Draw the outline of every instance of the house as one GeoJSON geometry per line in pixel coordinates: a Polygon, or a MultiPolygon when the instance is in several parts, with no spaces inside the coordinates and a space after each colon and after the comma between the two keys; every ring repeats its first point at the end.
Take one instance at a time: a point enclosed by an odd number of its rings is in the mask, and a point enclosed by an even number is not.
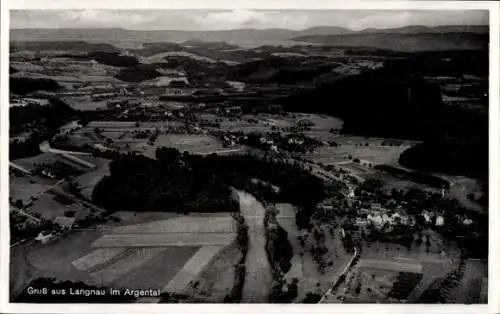
{"type": "Polygon", "coordinates": [[[434,213],[424,210],[421,215],[424,217],[426,223],[432,223],[433,217],[434,217],[434,213]]]}
{"type": "Polygon", "coordinates": [[[54,223],[55,223],[66,229],[71,229],[76,219],[76,218],[73,217],[57,216],[54,221],[54,223]]]}
{"type": "Polygon", "coordinates": [[[188,96],[193,94],[193,90],[189,88],[170,88],[170,87],[165,89],[165,95],[168,96],[188,96]]]}
{"type": "Polygon", "coordinates": [[[440,226],[444,225],[444,218],[441,216],[437,216],[436,221],[436,226],[440,226]]]}
{"type": "Polygon", "coordinates": [[[241,106],[234,106],[226,108],[226,113],[236,114],[240,114],[242,113],[242,109],[241,106]]]}
{"type": "Polygon", "coordinates": [[[468,218],[465,218],[462,222],[462,224],[467,225],[469,225],[473,223],[473,220],[468,218]]]}
{"type": "Polygon", "coordinates": [[[38,236],[34,239],[42,243],[46,243],[53,237],[51,233],[49,233],[45,234],[47,233],[43,231],[38,234],[38,236]]]}

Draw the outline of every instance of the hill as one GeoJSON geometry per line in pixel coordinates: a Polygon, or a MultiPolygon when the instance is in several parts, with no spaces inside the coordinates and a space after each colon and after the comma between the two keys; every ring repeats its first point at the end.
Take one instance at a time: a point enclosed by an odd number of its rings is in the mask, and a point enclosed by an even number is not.
{"type": "Polygon", "coordinates": [[[408,149],[401,157],[400,162],[403,166],[428,171],[436,171],[456,175],[464,175],[479,178],[485,181],[487,177],[488,143],[488,116],[478,111],[464,110],[458,107],[446,106],[441,99],[440,87],[427,81],[423,77],[440,68],[440,75],[445,75],[459,69],[467,73],[473,73],[471,67],[460,66],[471,62],[466,59],[485,60],[475,64],[474,73],[484,73],[488,67],[487,52],[454,51],[450,52],[419,53],[403,59],[388,61],[384,68],[363,73],[359,75],[340,78],[322,84],[311,90],[298,92],[282,100],[283,109],[290,111],[322,113],[341,118],[344,122],[343,133],[363,136],[412,139],[422,140],[426,143],[408,149]],[[449,67],[448,62],[454,65],[449,67]]]}
{"type": "Polygon", "coordinates": [[[323,35],[328,34],[342,34],[351,32],[350,30],[338,27],[317,27],[300,31],[284,29],[243,29],[212,31],[157,30],[149,31],[128,30],[119,28],[100,29],[12,29],[10,32],[11,41],[17,42],[32,41],[71,41],[80,40],[98,43],[131,42],[140,42],[144,43],[153,42],[193,43],[194,42],[225,42],[229,44],[236,45],[254,44],[259,45],[266,43],[279,43],[287,40],[293,37],[317,34],[323,35]]]}
{"type": "Polygon", "coordinates": [[[402,28],[382,29],[369,28],[361,31],[358,33],[390,33],[397,34],[395,33],[404,34],[432,33],[470,33],[487,34],[489,31],[489,26],[485,25],[454,25],[444,26],[430,27],[419,25],[411,25],[413,26],[400,27],[402,28]]]}
{"type": "Polygon", "coordinates": [[[66,52],[70,51],[87,52],[94,52],[98,51],[107,52],[118,52],[118,49],[112,45],[105,43],[95,43],[85,42],[89,39],[88,37],[76,38],[76,40],[65,38],[61,38],[55,33],[47,37],[52,39],[47,40],[42,37],[42,38],[31,41],[27,41],[16,39],[18,37],[11,37],[10,50],[12,52],[22,50],[45,51],[57,51],[66,52]]]}
{"type": "Polygon", "coordinates": [[[459,32],[442,33],[438,32],[423,33],[406,30],[408,32],[369,32],[365,32],[341,35],[317,35],[296,37],[291,40],[342,47],[362,47],[386,49],[405,52],[433,51],[450,50],[463,50],[484,49],[488,49],[489,35],[485,33],[459,32]]]}

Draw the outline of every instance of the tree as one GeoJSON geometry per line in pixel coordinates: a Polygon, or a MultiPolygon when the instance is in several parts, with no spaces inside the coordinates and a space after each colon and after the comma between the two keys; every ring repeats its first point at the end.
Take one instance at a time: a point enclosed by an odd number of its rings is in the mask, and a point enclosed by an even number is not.
{"type": "Polygon", "coordinates": [[[72,210],[68,210],[64,212],[64,216],[66,217],[70,217],[70,218],[75,216],[76,212],[77,211],[72,210]]]}
{"type": "Polygon", "coordinates": [[[15,201],[15,205],[18,209],[22,209],[24,206],[23,201],[20,199],[19,199],[15,201]]]}

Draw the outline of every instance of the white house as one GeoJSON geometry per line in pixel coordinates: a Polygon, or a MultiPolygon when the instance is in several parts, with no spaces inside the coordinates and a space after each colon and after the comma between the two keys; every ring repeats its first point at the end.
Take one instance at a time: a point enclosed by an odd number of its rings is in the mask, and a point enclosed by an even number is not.
{"type": "Polygon", "coordinates": [[[38,236],[34,239],[42,243],[46,243],[52,238],[52,234],[49,233],[45,235],[43,231],[38,234],[38,236]]]}
{"type": "Polygon", "coordinates": [[[462,222],[462,224],[467,225],[469,225],[473,223],[473,220],[468,218],[465,218],[462,222]]]}
{"type": "Polygon", "coordinates": [[[436,221],[436,226],[440,226],[444,225],[444,218],[441,216],[437,216],[436,221]]]}

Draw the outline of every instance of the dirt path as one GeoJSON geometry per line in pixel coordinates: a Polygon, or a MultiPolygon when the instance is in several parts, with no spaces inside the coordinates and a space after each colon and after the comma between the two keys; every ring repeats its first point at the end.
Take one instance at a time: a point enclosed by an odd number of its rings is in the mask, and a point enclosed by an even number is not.
{"type": "Polygon", "coordinates": [[[246,259],[246,269],[245,282],[242,294],[242,303],[267,303],[269,300],[269,294],[271,289],[272,281],[271,267],[268,261],[267,253],[265,249],[266,241],[264,225],[264,216],[265,210],[262,204],[258,201],[250,194],[240,191],[236,191],[240,205],[240,211],[249,227],[249,247],[246,259]]]}

